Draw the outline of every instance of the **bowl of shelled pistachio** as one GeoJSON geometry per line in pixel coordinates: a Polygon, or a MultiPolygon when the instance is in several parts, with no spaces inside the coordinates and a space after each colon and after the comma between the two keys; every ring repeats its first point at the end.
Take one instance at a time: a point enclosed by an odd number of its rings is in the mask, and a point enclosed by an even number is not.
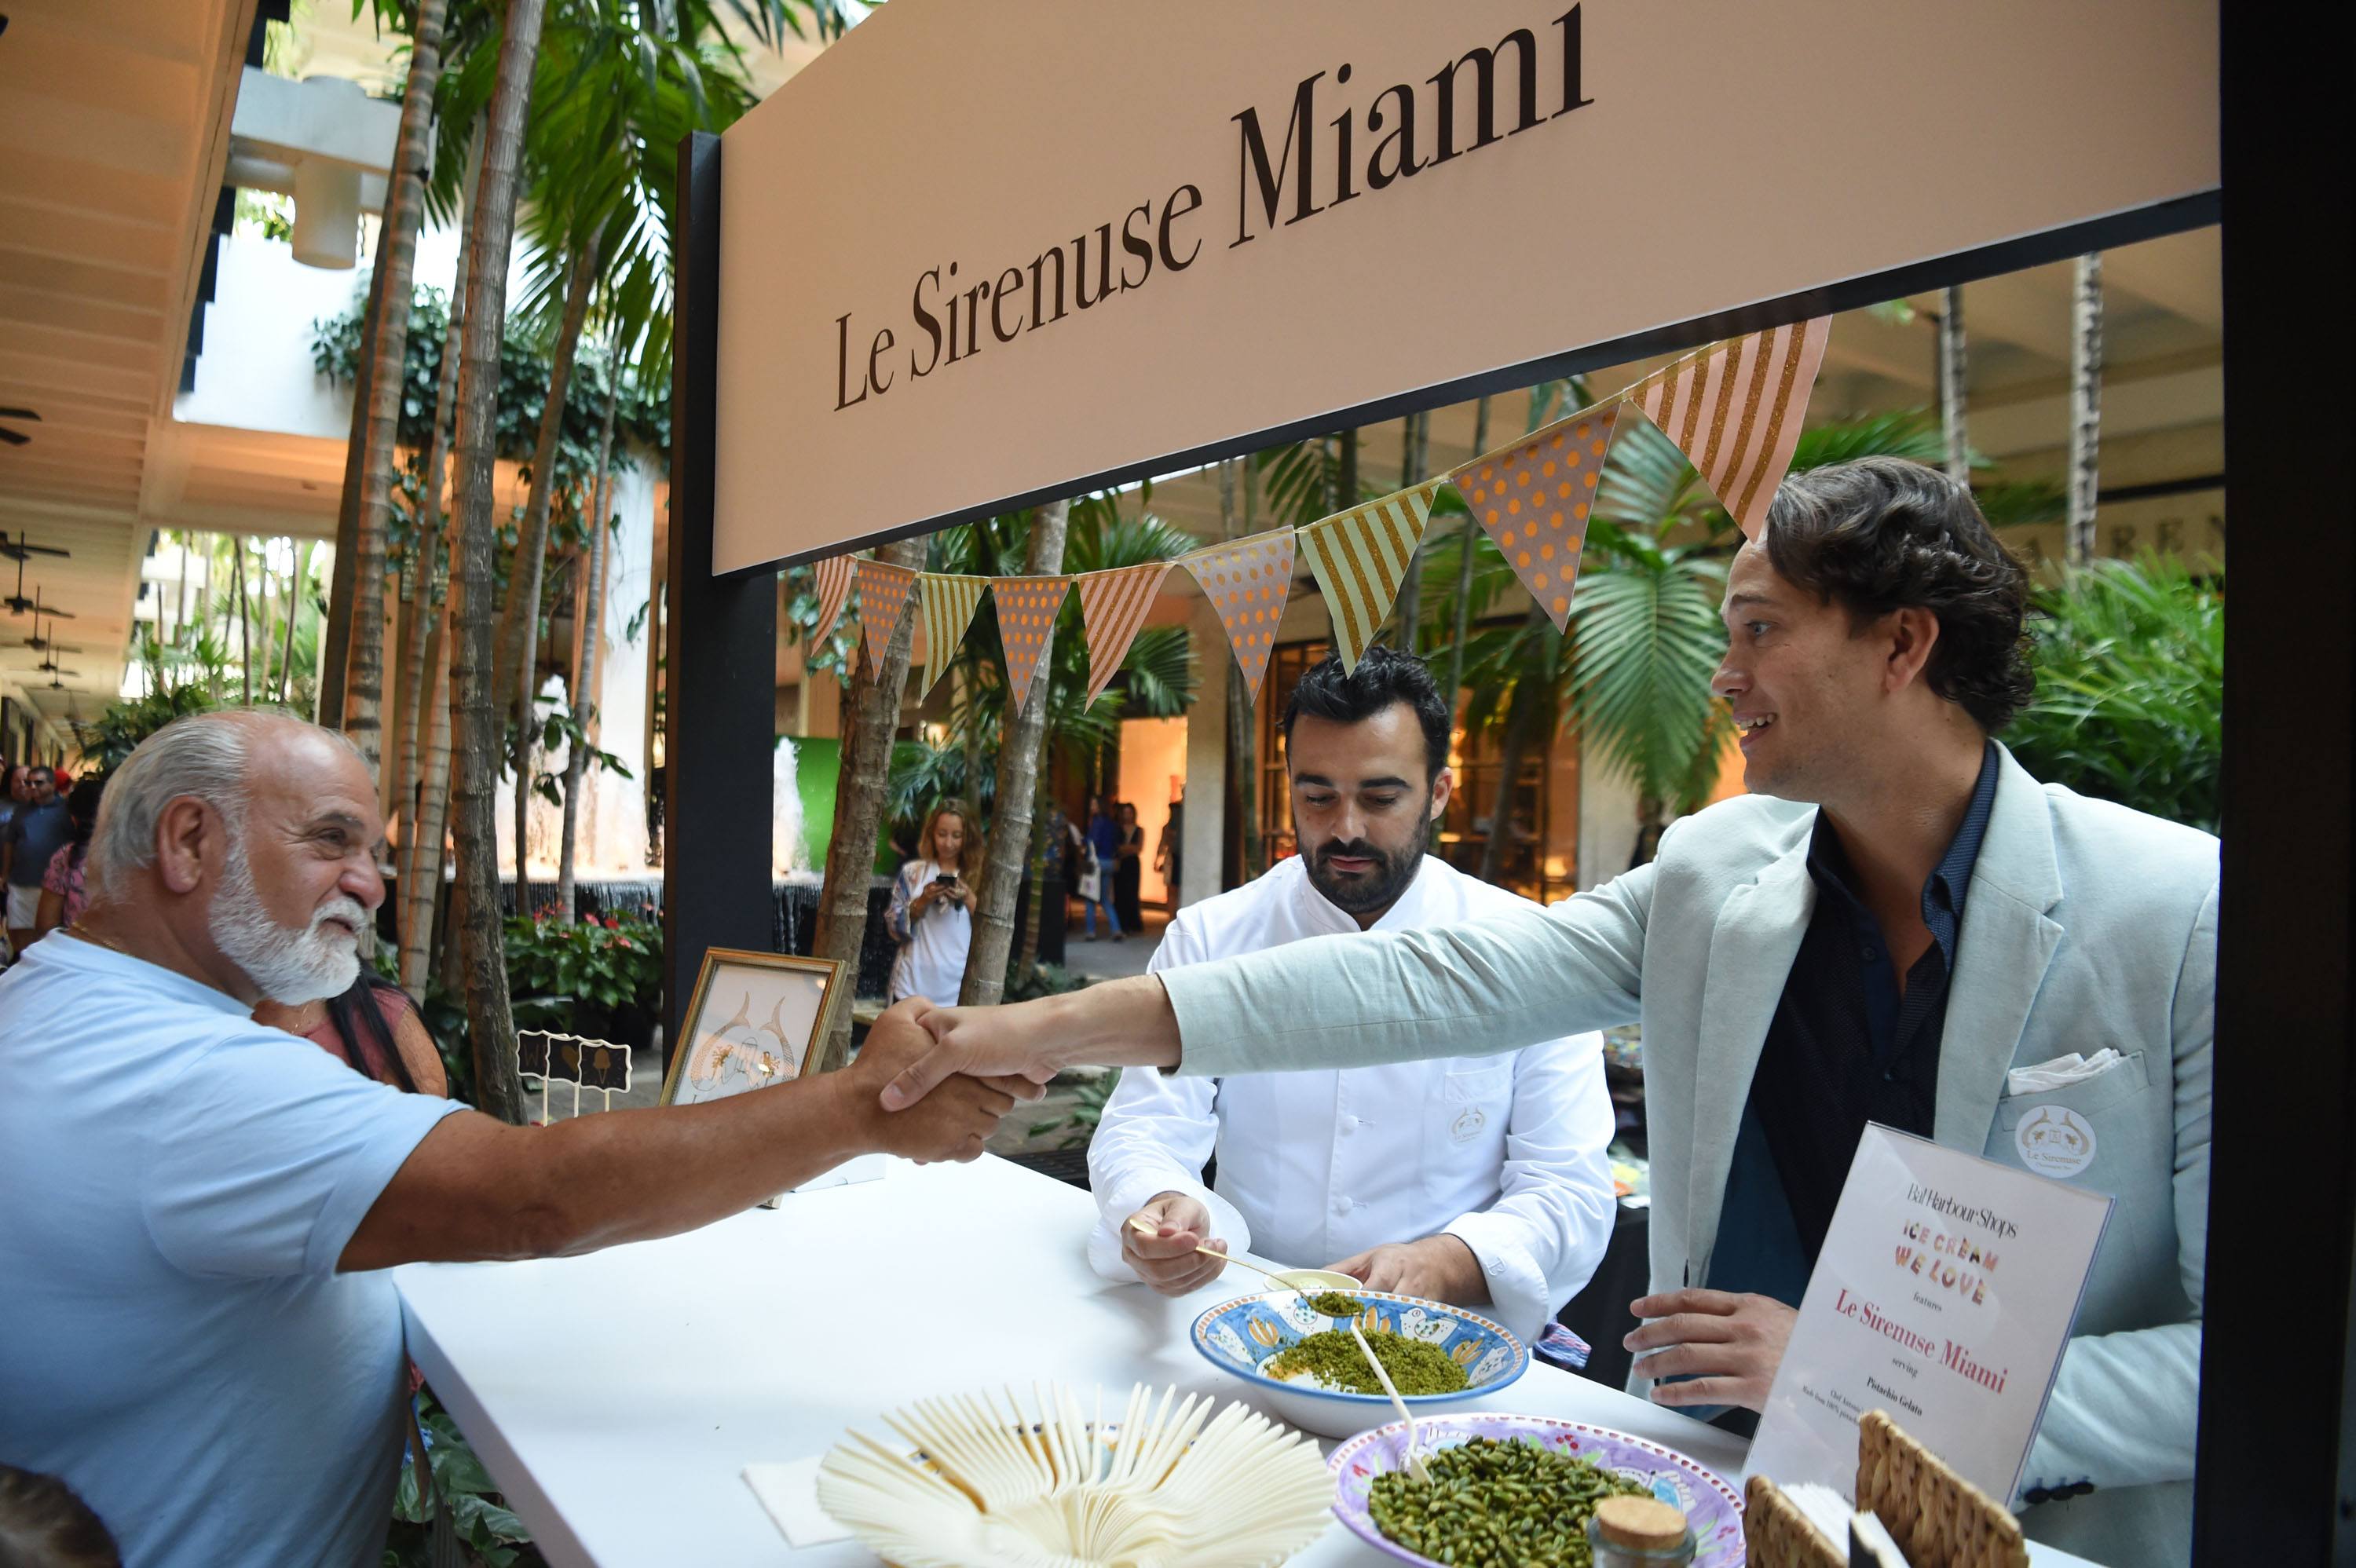
{"type": "Polygon", "coordinates": [[[1413,1564],[1505,1562],[1537,1568],[1589,1568],[1588,1522],[1598,1505],[1612,1496],[1648,1497],[1682,1513],[1691,1532],[1697,1568],[1740,1568],[1745,1560],[1740,1497],[1726,1480],[1675,1449],[1630,1435],[1574,1422],[1536,1416],[1466,1412],[1417,1423],[1416,1445],[1427,1472],[1420,1479],[1407,1468],[1404,1424],[1395,1421],[1340,1444],[1328,1463],[1335,1486],[1334,1513],[1353,1533],[1392,1558],[1413,1564]]]}
{"type": "Polygon", "coordinates": [[[1190,1336],[1198,1353],[1215,1367],[1248,1382],[1269,1409],[1298,1427],[1332,1438],[1350,1435],[1394,1418],[1394,1407],[1351,1329],[1354,1323],[1415,1415],[1466,1409],[1494,1399],[1528,1368],[1528,1350],[1511,1332],[1468,1309],[1432,1300],[1356,1287],[1350,1292],[1358,1310],[1346,1317],[1325,1309],[1339,1305],[1295,1291],[1276,1291],[1237,1298],[1208,1309],[1194,1321],[1190,1336]]]}

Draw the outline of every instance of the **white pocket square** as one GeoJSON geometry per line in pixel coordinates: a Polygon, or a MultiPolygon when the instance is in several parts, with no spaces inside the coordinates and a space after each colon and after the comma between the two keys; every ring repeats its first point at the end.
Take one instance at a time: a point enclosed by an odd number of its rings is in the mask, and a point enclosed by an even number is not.
{"type": "Polygon", "coordinates": [[[2114,1049],[2104,1048],[2089,1058],[2074,1052],[2029,1066],[2012,1069],[2008,1072],[2006,1091],[2009,1096],[2047,1093],[2079,1083],[2122,1064],[2127,1060],[2114,1049]]]}

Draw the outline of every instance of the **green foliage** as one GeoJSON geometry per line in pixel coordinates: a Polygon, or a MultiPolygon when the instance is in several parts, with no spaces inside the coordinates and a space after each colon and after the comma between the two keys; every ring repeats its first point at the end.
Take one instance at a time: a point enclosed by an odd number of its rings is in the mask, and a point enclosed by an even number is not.
{"type": "MultiPolygon", "coordinates": [[[[487,1568],[510,1568],[524,1559],[519,1548],[529,1546],[530,1537],[520,1520],[508,1509],[488,1473],[450,1417],[434,1403],[430,1393],[421,1393],[433,1484],[450,1517],[457,1536],[487,1568]]],[[[381,1561],[384,1568],[423,1568],[432,1561],[430,1544],[433,1512],[419,1485],[413,1456],[404,1461],[396,1491],[391,1531],[381,1561]]]]}
{"type": "Polygon", "coordinates": [[[108,706],[96,720],[80,726],[79,742],[86,763],[103,772],[112,772],[147,737],[178,718],[210,710],[220,705],[211,691],[226,664],[226,653],[208,633],[200,633],[164,645],[151,635],[145,639],[138,653],[148,675],[146,697],[123,699],[108,706]],[[186,678],[192,667],[197,678],[186,678]]]}
{"type": "Polygon", "coordinates": [[[2222,582],[2194,579],[2180,562],[2147,554],[2133,562],[2104,561],[2072,573],[2062,584],[2037,595],[2041,618],[2032,624],[2038,675],[2038,697],[2009,728],[2005,738],[2024,767],[2038,778],[2213,833],[2219,822],[2224,597],[2222,582]]]}
{"type": "Polygon", "coordinates": [[[583,1008],[615,1016],[652,1009],[659,1004],[663,950],[662,927],[655,921],[630,917],[585,915],[570,926],[561,924],[545,910],[529,920],[510,918],[506,922],[505,951],[510,985],[518,994],[574,1003],[576,1023],[583,1008]]]}
{"type": "MultiPolygon", "coordinates": [[[[545,709],[535,742],[537,757],[551,762],[574,746],[584,749],[584,780],[588,770],[602,768],[627,780],[635,776],[616,755],[597,748],[584,725],[584,719],[594,720],[595,705],[584,703],[585,713],[576,714],[568,702],[558,698],[541,697],[535,699],[537,707],[545,709]]],[[[535,771],[532,785],[535,793],[553,805],[562,805],[563,772],[535,771]]],[[[511,745],[507,749],[511,761],[514,749],[511,745]]]]}

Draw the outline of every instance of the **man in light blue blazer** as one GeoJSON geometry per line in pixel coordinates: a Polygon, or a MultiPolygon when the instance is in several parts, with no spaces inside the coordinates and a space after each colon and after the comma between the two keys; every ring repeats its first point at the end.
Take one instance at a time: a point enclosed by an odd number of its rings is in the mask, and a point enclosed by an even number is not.
{"type": "Polygon", "coordinates": [[[1664,1404],[1760,1408],[1863,1126],[1876,1120],[2113,1196],[2117,1201],[2023,1480],[2024,1523],[2031,1536],[2122,1566],[2188,1561],[2205,1235],[2218,859],[2213,837],[2033,780],[1993,738],[2030,694],[2021,629],[2026,584],[1962,486],[1919,464],[1871,458],[1791,477],[1730,571],[1723,609],[1730,646],[1713,683],[1738,723],[1751,794],[1688,817],[1665,834],[1656,860],[1562,904],[1455,928],[1326,938],[1014,1008],[928,1014],[941,1049],[887,1092],[887,1105],[913,1098],[939,1072],[1044,1071],[1074,1061],[1162,1064],[1188,1073],[1226,1074],[1491,1051],[1642,1018],[1652,1161],[1651,1294],[1636,1303],[1636,1375],[1664,1404]]]}

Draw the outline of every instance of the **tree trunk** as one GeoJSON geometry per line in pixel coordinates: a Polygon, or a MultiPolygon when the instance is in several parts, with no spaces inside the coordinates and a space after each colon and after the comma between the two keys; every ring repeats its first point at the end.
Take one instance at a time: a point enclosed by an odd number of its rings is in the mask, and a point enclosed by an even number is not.
{"type": "Polygon", "coordinates": [[[419,0],[391,187],[388,192],[380,241],[384,283],[367,400],[368,411],[351,587],[348,659],[342,672],[344,693],[340,724],[376,779],[382,763],[383,589],[399,419],[404,398],[404,369],[416,240],[424,208],[423,190],[433,154],[432,107],[440,70],[440,47],[445,0],[419,0]]]}
{"type": "Polygon", "coordinates": [[[282,706],[288,700],[294,644],[304,604],[309,597],[311,564],[314,548],[314,541],[305,540],[294,546],[294,576],[289,589],[287,618],[284,633],[284,645],[280,664],[276,699],[282,706]]]}
{"type": "Polygon", "coordinates": [[[594,238],[577,247],[568,263],[565,301],[552,357],[549,389],[536,437],[530,485],[498,632],[495,699],[503,709],[514,709],[528,724],[530,714],[531,662],[535,659],[550,514],[554,492],[555,468],[571,373],[597,275],[599,246],[594,238]]]}
{"type": "MultiPolygon", "coordinates": [[[[1419,655],[1420,539],[1411,550],[1395,603],[1398,647],[1409,655],[1419,655]]],[[[1425,477],[1428,460],[1429,412],[1409,415],[1403,421],[1401,490],[1416,485],[1425,477]]]]}
{"type": "Polygon", "coordinates": [[[250,706],[252,701],[252,671],[251,622],[246,585],[243,536],[231,536],[233,590],[240,645],[242,662],[241,691],[241,702],[250,706]]]}
{"type": "MultiPolygon", "coordinates": [[[[1260,870],[1258,784],[1251,704],[1240,671],[1231,657],[1227,661],[1226,722],[1230,790],[1236,799],[1240,865],[1245,881],[1256,879],[1260,870]]],[[[1254,480],[1249,459],[1223,462],[1218,472],[1222,536],[1231,539],[1250,532],[1253,522],[1254,480]],[[1245,482],[1245,509],[1239,520],[1237,508],[1237,470],[1240,464],[1245,482]]]]}
{"type": "Polygon", "coordinates": [[[402,942],[399,970],[402,986],[422,1006],[426,992],[442,872],[451,764],[450,676],[452,647],[449,597],[445,590],[425,639],[434,678],[420,715],[425,729],[420,762],[422,773],[412,823],[405,836],[399,885],[402,901],[399,926],[402,942]]]}
{"type": "MultiPolygon", "coordinates": [[[[1035,799],[1026,871],[1029,894],[1014,965],[1015,973],[1026,974],[1036,965],[1039,936],[1043,922],[1046,869],[1051,848],[1046,834],[1046,814],[1036,809],[1035,799]]],[[[1051,777],[1053,733],[1043,725],[1035,766],[1040,780],[1051,777]]],[[[1059,899],[1057,919],[1064,919],[1065,911],[1059,899]]]]}
{"type": "MultiPolygon", "coordinates": [[[[1500,768],[1479,875],[1483,880],[1496,883],[1503,873],[1505,852],[1512,835],[1515,796],[1520,763],[1534,739],[1544,695],[1544,684],[1537,676],[1526,674],[1515,682],[1501,750],[1500,768]]],[[[1553,630],[1541,605],[1532,604],[1528,623],[1533,631],[1543,626],[1548,634],[1553,630]]],[[[1552,667],[1550,660],[1539,667],[1552,667]]]]}
{"type": "MultiPolygon", "coordinates": [[[[1002,721],[988,855],[977,891],[972,936],[958,999],[965,1006],[996,1005],[1002,995],[1013,942],[1012,912],[1029,857],[1034,803],[1046,741],[1055,639],[1052,626],[1041,645],[1036,671],[1018,712],[1010,708],[1002,721]]],[[[1055,575],[1063,570],[1068,519],[1068,502],[1059,501],[1034,509],[1026,550],[1025,575],[1055,575]]]]}
{"type": "Polygon", "coordinates": [[[455,853],[466,897],[461,956],[480,1109],[515,1125],[525,1119],[504,957],[494,821],[499,726],[492,699],[495,407],[523,129],[541,29],[544,0],[509,0],[486,135],[484,167],[470,229],[471,256],[456,430],[455,647],[454,654],[455,853]]]}
{"type": "MultiPolygon", "coordinates": [[[[894,745],[912,653],[920,595],[910,592],[891,632],[880,667],[870,660],[863,634],[843,708],[835,816],[828,848],[813,955],[844,961],[847,977],[855,978],[866,929],[871,884],[894,745]]],[[[850,1008],[840,1008],[835,1029],[822,1044],[819,1072],[840,1066],[847,1058],[850,1041],[850,1008]]],[[[880,547],[877,560],[917,571],[923,567],[926,540],[921,536],[880,547]]]]}
{"type": "Polygon", "coordinates": [[[1969,468],[1966,432],[1966,345],[1963,287],[1957,284],[1944,289],[1938,333],[1940,402],[1945,442],[1945,473],[1957,483],[1969,485],[1969,468]]]}
{"type": "Polygon", "coordinates": [[[618,400],[618,364],[611,368],[588,517],[588,547],[581,582],[575,592],[575,621],[579,630],[579,652],[570,683],[573,717],[578,734],[570,743],[563,785],[556,912],[559,923],[569,926],[575,922],[575,868],[579,793],[584,777],[589,729],[594,713],[591,699],[597,668],[605,571],[605,546],[611,506],[606,488],[618,400]]]}
{"type": "Polygon", "coordinates": [[[2073,568],[2087,565],[2094,557],[2094,523],[2097,501],[2101,385],[2104,367],[2102,258],[2098,252],[2078,258],[2073,301],[2070,459],[2066,533],[2068,563],[2073,568]]]}

